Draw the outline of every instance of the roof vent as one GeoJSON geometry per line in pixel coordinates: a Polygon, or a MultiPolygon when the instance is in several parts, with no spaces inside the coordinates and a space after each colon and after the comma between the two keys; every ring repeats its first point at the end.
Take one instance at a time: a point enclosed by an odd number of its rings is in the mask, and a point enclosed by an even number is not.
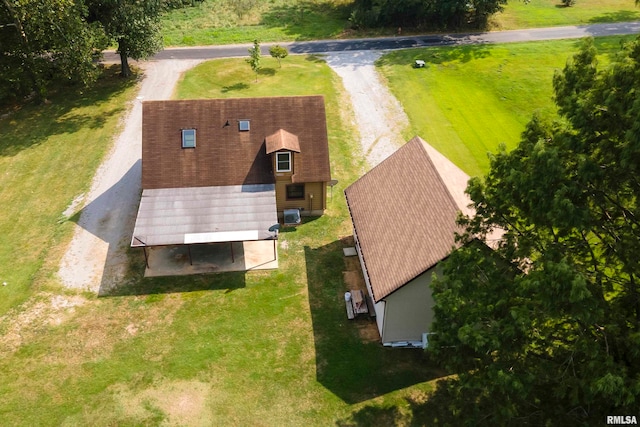
{"type": "Polygon", "coordinates": [[[249,131],[250,129],[250,122],[249,120],[243,119],[244,120],[239,120],[238,125],[239,131],[249,131]]]}

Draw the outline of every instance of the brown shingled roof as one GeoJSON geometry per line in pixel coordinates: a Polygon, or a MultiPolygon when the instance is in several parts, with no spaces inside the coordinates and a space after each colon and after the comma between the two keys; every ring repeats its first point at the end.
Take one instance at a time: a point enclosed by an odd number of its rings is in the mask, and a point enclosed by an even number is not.
{"type": "Polygon", "coordinates": [[[290,133],[283,129],[280,129],[275,133],[266,137],[265,141],[266,143],[266,153],[270,154],[277,151],[284,150],[294,151],[299,153],[300,151],[299,138],[295,135],[290,133]]]}
{"type": "Polygon", "coordinates": [[[446,257],[456,245],[454,233],[463,231],[456,223],[459,208],[427,151],[427,145],[421,138],[415,137],[345,190],[345,194],[368,274],[375,302],[381,300],[433,266],[446,257]]]}
{"type": "Polygon", "coordinates": [[[329,156],[324,101],[323,96],[302,96],[296,97],[152,101],[143,102],[142,157],[142,189],[174,188],[274,183],[271,159],[266,151],[265,138],[283,128],[298,137],[300,154],[296,158],[296,182],[326,182],[330,180],[329,156]],[[196,148],[183,148],[181,144],[181,129],[196,129],[196,148]],[[237,124],[239,120],[251,120],[250,131],[239,131],[237,124]]]}

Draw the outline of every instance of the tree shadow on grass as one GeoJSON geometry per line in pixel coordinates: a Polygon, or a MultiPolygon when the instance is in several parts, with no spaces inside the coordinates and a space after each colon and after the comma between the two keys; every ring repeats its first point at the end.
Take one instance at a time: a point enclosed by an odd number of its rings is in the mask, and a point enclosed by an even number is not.
{"type": "Polygon", "coordinates": [[[326,63],[326,59],[321,55],[313,54],[308,54],[310,55],[305,55],[305,60],[310,62],[317,63],[326,63]]]}
{"type": "Polygon", "coordinates": [[[259,69],[257,73],[260,75],[267,76],[272,76],[276,74],[276,70],[274,68],[268,67],[263,68],[259,69]]]}
{"type": "Polygon", "coordinates": [[[347,419],[339,420],[336,422],[336,426],[341,427],[374,426],[393,426],[404,425],[405,415],[403,415],[397,406],[389,406],[385,407],[371,406],[368,405],[354,413],[347,419]]]}
{"type": "Polygon", "coordinates": [[[138,79],[134,78],[125,80],[117,76],[114,70],[119,68],[114,66],[106,69],[102,78],[91,88],[85,89],[78,87],[65,87],[51,93],[47,103],[40,104],[28,103],[6,117],[0,120],[0,156],[14,156],[25,149],[41,144],[53,135],[72,134],[82,129],[97,129],[103,127],[107,120],[113,116],[121,114],[125,109],[124,105],[115,107],[97,116],[76,112],[80,108],[94,106],[106,102],[137,83],[138,79]]]}
{"type": "MultiPolygon", "coordinates": [[[[420,49],[416,49],[394,52],[384,55],[376,61],[376,66],[395,65],[404,65],[413,67],[416,60],[421,60],[425,62],[425,69],[430,65],[436,65],[455,61],[465,63],[475,60],[485,58],[491,56],[493,47],[489,45],[467,45],[463,46],[433,47],[420,49]]],[[[415,71],[421,71],[420,68],[415,71]]]]}
{"type": "Polygon", "coordinates": [[[342,249],[347,245],[341,241],[336,241],[325,246],[317,248],[304,247],[305,255],[310,308],[314,333],[317,380],[333,393],[350,404],[364,401],[396,390],[441,377],[444,373],[428,360],[427,354],[422,349],[397,349],[385,347],[377,340],[373,341],[362,338],[359,333],[358,322],[371,322],[367,319],[347,320],[344,302],[344,293],[347,289],[343,279],[344,262],[342,249]]]}
{"type": "MultiPolygon", "coordinates": [[[[418,392],[403,398],[403,405],[397,405],[384,407],[368,405],[355,411],[347,417],[336,422],[336,426],[343,427],[368,426],[375,425],[404,425],[414,427],[443,425],[448,426],[463,425],[466,421],[470,425],[482,425],[491,426],[496,424],[490,416],[492,411],[478,404],[478,397],[473,391],[456,387],[456,379],[446,378],[435,382],[435,390],[418,392]],[[397,408],[403,407],[402,412],[397,408]]],[[[533,421],[540,421],[530,418],[527,422],[519,421],[509,425],[517,426],[530,425],[544,425],[533,421]]]]}
{"type": "Polygon", "coordinates": [[[348,19],[350,11],[350,5],[345,3],[339,4],[335,4],[338,2],[317,2],[309,0],[304,0],[272,7],[267,12],[263,14],[260,24],[272,28],[282,28],[285,34],[296,40],[309,40],[327,38],[335,36],[331,30],[334,26],[329,24],[330,21],[344,21],[343,27],[348,25],[348,19]]]}
{"type": "Polygon", "coordinates": [[[226,93],[236,91],[240,91],[248,89],[250,86],[246,83],[242,82],[231,85],[222,87],[221,90],[222,93],[226,93]]]}
{"type": "Polygon", "coordinates": [[[634,21],[640,19],[640,12],[636,11],[622,10],[623,11],[608,12],[590,19],[589,22],[592,23],[610,23],[623,22],[634,21]]]}

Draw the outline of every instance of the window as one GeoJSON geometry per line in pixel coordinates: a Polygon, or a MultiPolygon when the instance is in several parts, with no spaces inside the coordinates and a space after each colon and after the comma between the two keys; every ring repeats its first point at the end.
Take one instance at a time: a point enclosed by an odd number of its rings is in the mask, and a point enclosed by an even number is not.
{"type": "Polygon", "coordinates": [[[291,172],[292,168],[291,167],[291,152],[276,152],[276,172],[291,172]]]}
{"type": "Polygon", "coordinates": [[[287,185],[286,188],[286,196],[287,200],[289,200],[304,199],[305,189],[304,184],[294,184],[292,185],[287,185]]]}
{"type": "Polygon", "coordinates": [[[239,120],[238,124],[239,130],[240,131],[249,131],[250,129],[250,121],[248,120],[239,120]]]}
{"type": "Polygon", "coordinates": [[[195,148],[196,146],[196,130],[194,129],[183,129],[182,132],[182,148],[195,148]]]}

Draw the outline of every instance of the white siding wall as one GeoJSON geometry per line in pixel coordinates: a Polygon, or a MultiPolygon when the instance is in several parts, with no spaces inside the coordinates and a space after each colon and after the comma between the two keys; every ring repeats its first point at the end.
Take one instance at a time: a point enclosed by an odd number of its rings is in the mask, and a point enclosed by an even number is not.
{"type": "Polygon", "coordinates": [[[386,298],[386,312],[381,334],[383,344],[389,344],[402,341],[422,341],[422,334],[430,331],[433,318],[433,308],[434,304],[430,287],[430,283],[434,272],[439,273],[441,269],[437,266],[408,283],[386,298]]]}

